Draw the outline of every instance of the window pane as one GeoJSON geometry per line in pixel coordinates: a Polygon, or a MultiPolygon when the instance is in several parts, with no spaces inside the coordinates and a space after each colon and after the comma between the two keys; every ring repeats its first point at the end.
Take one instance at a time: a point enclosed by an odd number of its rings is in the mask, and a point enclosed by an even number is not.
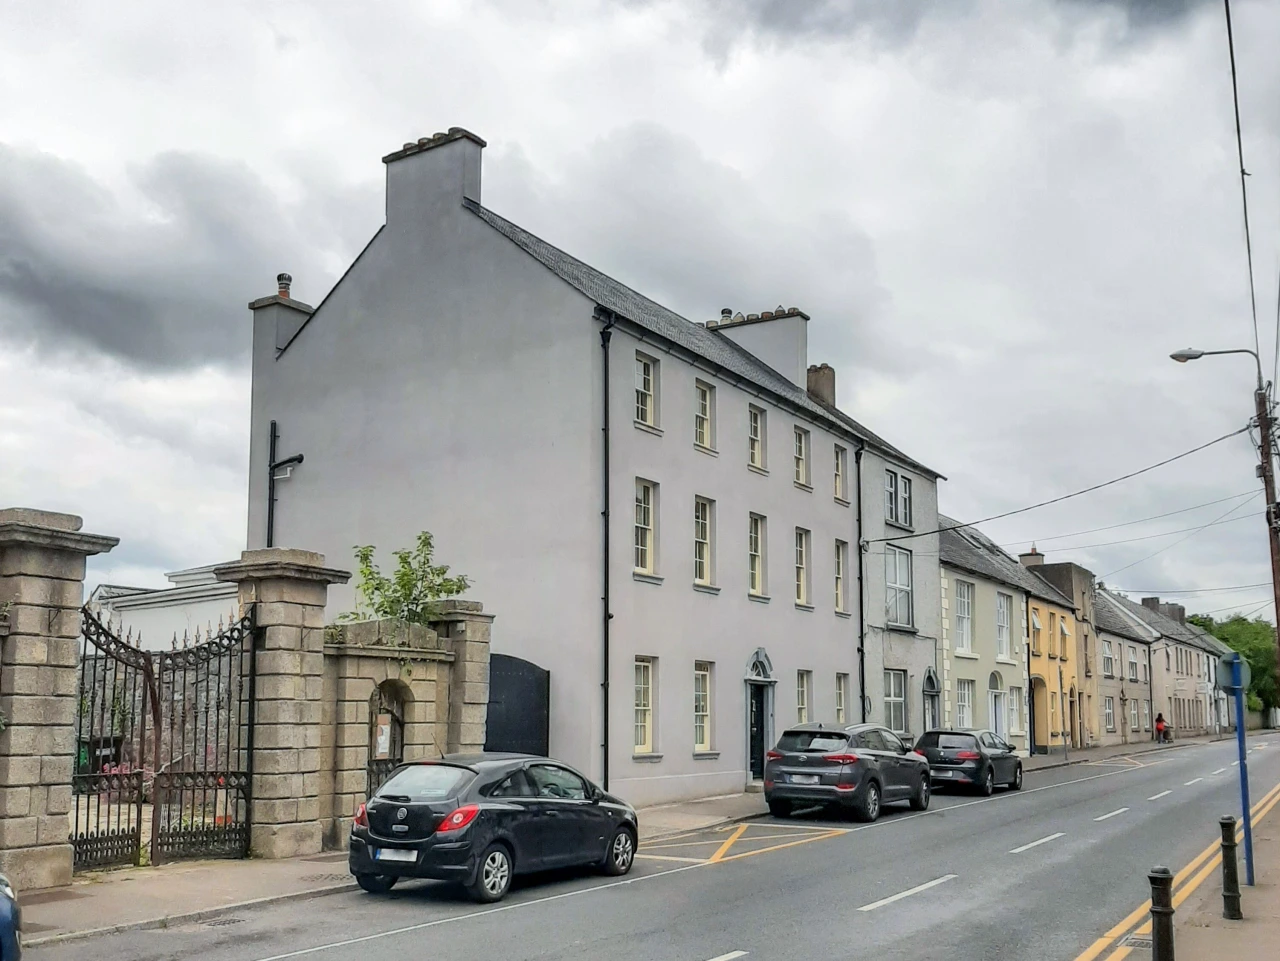
{"type": "Polygon", "coordinates": [[[886,519],[897,522],[898,516],[897,475],[891,471],[886,471],[885,480],[885,513],[886,519]]]}
{"type": "Polygon", "coordinates": [[[902,476],[899,480],[900,487],[899,504],[899,522],[907,526],[912,526],[912,480],[902,476]]]}

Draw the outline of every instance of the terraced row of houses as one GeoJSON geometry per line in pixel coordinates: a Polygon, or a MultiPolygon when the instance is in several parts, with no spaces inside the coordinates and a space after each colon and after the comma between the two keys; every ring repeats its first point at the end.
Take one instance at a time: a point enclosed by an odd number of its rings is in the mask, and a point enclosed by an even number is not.
{"type": "MultiPolygon", "coordinates": [[[[1211,729],[1220,715],[1211,695],[1213,643],[1156,600],[1137,605],[1112,595],[1076,565],[1008,555],[977,531],[937,514],[940,473],[840,409],[833,366],[809,355],[809,314],[788,306],[688,320],[510,221],[481,202],[482,139],[456,127],[386,155],[386,221],[317,308],[298,300],[283,273],[276,293],[253,301],[252,396],[247,547],[292,546],[320,551],[340,566],[358,543],[390,551],[430,529],[441,557],[472,580],[472,592],[494,614],[488,746],[549,750],[639,804],[734,792],[759,784],[767,751],[787,726],[804,721],[879,721],[908,738],[940,724],[993,728],[1025,752],[1150,738],[1154,711],[1172,719],[1179,734],[1211,729]]],[[[121,611],[154,611],[156,603],[114,588],[102,597],[121,611]]],[[[175,589],[217,605],[198,571],[174,578],[175,589]]],[[[353,606],[350,586],[330,591],[329,618],[353,606]]]]}

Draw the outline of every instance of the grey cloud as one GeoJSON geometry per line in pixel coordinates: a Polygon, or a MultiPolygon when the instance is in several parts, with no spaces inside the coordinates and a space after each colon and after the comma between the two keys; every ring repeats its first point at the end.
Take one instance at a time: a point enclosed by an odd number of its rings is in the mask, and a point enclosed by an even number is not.
{"type": "Polygon", "coordinates": [[[0,330],[13,342],[34,344],[44,352],[101,353],[147,370],[242,362],[249,347],[247,300],[271,292],[274,274],[286,268],[298,278],[297,297],[326,291],[334,279],[325,257],[336,250],[346,260],[363,240],[351,223],[359,218],[335,209],[344,205],[368,208],[368,233],[376,226],[377,207],[360,191],[345,192],[335,184],[305,185],[302,193],[328,197],[318,209],[286,203],[244,165],[191,154],[168,153],[130,171],[129,191],[120,197],[65,160],[0,146],[0,330]]]}

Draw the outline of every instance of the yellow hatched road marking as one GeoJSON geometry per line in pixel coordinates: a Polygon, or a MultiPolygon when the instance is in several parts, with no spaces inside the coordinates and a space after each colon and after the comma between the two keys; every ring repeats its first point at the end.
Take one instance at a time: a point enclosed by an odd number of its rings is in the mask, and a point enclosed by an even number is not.
{"type": "Polygon", "coordinates": [[[802,838],[796,840],[759,849],[719,858],[712,858],[716,861],[724,862],[751,857],[761,854],[822,840],[843,836],[847,831],[833,830],[826,833],[802,838]]]}
{"type": "Polygon", "coordinates": [[[748,825],[742,824],[723,842],[709,860],[712,864],[722,860],[734,843],[746,832],[748,825]]]}
{"type": "Polygon", "coordinates": [[[1133,949],[1128,946],[1122,946],[1107,957],[1106,961],[1119,961],[1129,955],[1133,949]]]}

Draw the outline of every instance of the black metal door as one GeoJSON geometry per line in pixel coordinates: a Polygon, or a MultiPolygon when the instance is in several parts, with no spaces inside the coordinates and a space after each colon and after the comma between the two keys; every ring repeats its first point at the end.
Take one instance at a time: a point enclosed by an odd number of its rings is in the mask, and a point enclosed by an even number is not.
{"type": "Polygon", "coordinates": [[[492,654],[490,660],[490,693],[488,706],[485,751],[507,751],[546,756],[549,752],[549,672],[528,661],[508,655],[492,654]]]}
{"type": "Polygon", "coordinates": [[[765,686],[761,684],[749,684],[749,734],[750,756],[749,762],[752,779],[762,780],[764,776],[765,732],[765,686]]]}

